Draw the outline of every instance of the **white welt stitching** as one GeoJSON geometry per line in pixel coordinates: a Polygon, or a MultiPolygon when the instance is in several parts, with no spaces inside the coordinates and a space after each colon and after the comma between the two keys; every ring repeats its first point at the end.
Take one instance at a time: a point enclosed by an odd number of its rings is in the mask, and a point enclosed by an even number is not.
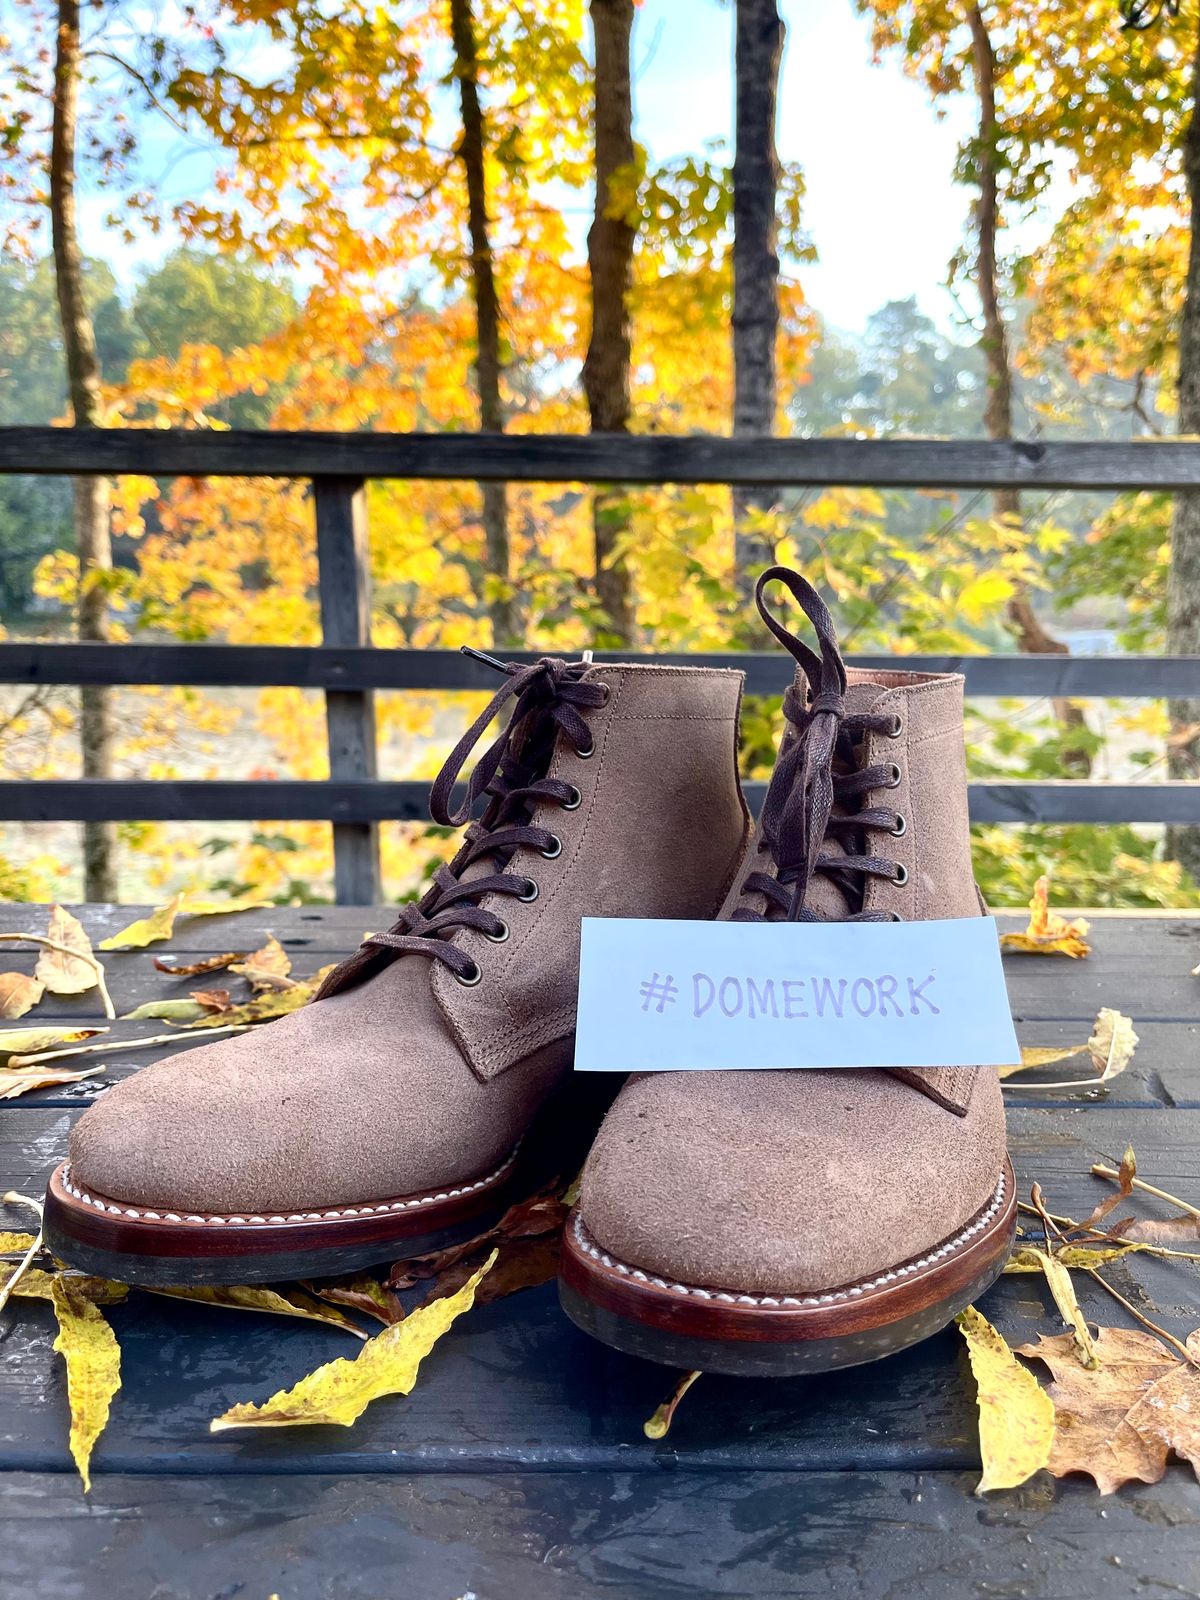
{"type": "Polygon", "coordinates": [[[585,1233],[581,1217],[577,1211],[574,1221],[574,1233],[577,1244],[588,1256],[620,1274],[657,1287],[697,1298],[731,1304],[762,1306],[808,1306],[825,1305],[860,1296],[867,1291],[910,1275],[941,1260],[983,1229],[993,1220],[1005,1200],[1006,1178],[1002,1171],[991,1200],[986,1209],[958,1234],[945,1241],[936,1249],[921,1257],[898,1266],[875,1278],[839,1290],[804,1296],[770,1295],[711,1290],[663,1278],[628,1265],[598,1248],[585,1233]]]}
{"type": "Polygon", "coordinates": [[[445,1200],[476,1192],[492,1184],[512,1167],[520,1147],[519,1143],[499,1166],[485,1176],[468,1184],[398,1200],[353,1208],[331,1209],[319,1212],[295,1213],[268,1217],[216,1214],[203,1216],[190,1213],[182,1219],[178,1214],[144,1211],[105,1202],[73,1183],[69,1166],[64,1169],[62,1179],[65,1190],[81,1202],[97,1209],[137,1220],[167,1221],[224,1225],[318,1221],[417,1209],[445,1200]]]}

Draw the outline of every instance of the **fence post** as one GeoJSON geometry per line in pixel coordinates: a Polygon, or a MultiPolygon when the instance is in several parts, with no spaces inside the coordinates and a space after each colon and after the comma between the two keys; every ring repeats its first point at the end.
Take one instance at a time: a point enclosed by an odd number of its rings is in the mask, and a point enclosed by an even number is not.
{"type": "MultiPolygon", "coordinates": [[[[364,480],[352,477],[323,477],[313,480],[319,574],[320,608],[324,645],[359,646],[370,644],[370,577],[364,480]]],[[[376,726],[372,692],[327,690],[325,695],[330,776],[335,780],[374,780],[377,775],[376,726]]],[[[374,823],[333,823],[335,897],[338,904],[375,904],[381,899],[378,827],[374,823]]]]}

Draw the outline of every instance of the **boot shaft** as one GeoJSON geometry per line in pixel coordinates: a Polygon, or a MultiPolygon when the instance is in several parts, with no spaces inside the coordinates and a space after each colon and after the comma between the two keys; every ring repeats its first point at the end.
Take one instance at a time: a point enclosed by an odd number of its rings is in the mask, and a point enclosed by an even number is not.
{"type": "Polygon", "coordinates": [[[539,806],[531,820],[561,841],[561,850],[546,859],[536,851],[520,851],[509,869],[538,886],[533,900],[488,895],[480,903],[502,919],[508,931],[502,943],[470,930],[456,934],[455,941],[470,952],[482,976],[469,988],[441,965],[433,974],[434,995],[464,1054],[479,1077],[492,1078],[543,1044],[573,1032],[582,916],[708,919],[718,911],[742,859],[750,824],[737,777],[737,737],[742,675],[729,670],[597,664],[585,676],[608,687],[607,701],[587,717],[593,745],[581,751],[559,736],[547,775],[573,785],[580,799],[573,807],[539,806]]]}

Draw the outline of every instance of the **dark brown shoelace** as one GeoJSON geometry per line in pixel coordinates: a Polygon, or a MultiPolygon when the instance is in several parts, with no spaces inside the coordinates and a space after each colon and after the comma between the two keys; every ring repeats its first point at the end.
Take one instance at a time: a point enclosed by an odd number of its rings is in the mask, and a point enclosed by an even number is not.
{"type": "MultiPolygon", "coordinates": [[[[814,587],[792,570],[778,566],[763,571],[756,586],[756,604],[769,630],[800,665],[809,686],[805,697],[789,686],[782,707],[788,726],[763,805],[760,847],[769,850],[777,871],[749,873],[741,892],[763,896],[767,904],[763,913],[744,906],[733,911],[731,920],[762,921],[782,911],[787,920],[824,921],[807,903],[812,881],[817,874],[830,878],[851,906],[861,906],[866,882],[872,876],[903,882],[904,867],[893,861],[865,852],[861,844],[868,830],[902,831],[905,821],[893,809],[860,806],[862,797],[899,783],[899,770],[893,763],[861,766],[861,744],[866,733],[899,734],[899,720],[894,714],[848,713],[845,703],[847,678],[830,613],[814,587]],[[764,600],[764,588],[777,581],[787,588],[813,626],[820,648],[819,654],[800,641],[769,611],[764,600]],[[832,835],[846,853],[826,853],[821,849],[832,835]]],[[[846,921],[898,921],[894,912],[855,910],[846,921]]]]}
{"type": "Polygon", "coordinates": [[[528,821],[538,803],[547,800],[573,810],[581,801],[575,785],[545,775],[559,732],[572,742],[582,756],[592,753],[592,736],[582,712],[605,704],[608,686],[584,679],[588,664],[545,657],[531,665],[508,664],[474,650],[466,652],[503,673],[506,679],[451,753],[434,782],[429,798],[433,821],[454,828],[468,824],[462,845],[453,862],[439,867],[421,900],[404,907],[396,923],[387,931],[369,936],[357,953],[330,974],[317,997],[322,998],[361,979],[400,954],[419,954],[445,963],[465,985],[479,981],[479,968],[471,956],[448,941],[449,934],[470,927],[499,943],[509,936],[504,920],[477,902],[491,893],[528,902],[537,897],[537,882],[508,870],[516,850],[528,846],[552,860],[563,848],[557,835],[528,821]],[[496,715],[509,702],[514,701],[506,726],[475,763],[461,805],[452,807],[452,792],[468,757],[496,715]],[[495,870],[462,880],[470,865],[487,860],[495,870]],[[477,803],[485,795],[489,800],[480,819],[469,822],[477,803]]]}

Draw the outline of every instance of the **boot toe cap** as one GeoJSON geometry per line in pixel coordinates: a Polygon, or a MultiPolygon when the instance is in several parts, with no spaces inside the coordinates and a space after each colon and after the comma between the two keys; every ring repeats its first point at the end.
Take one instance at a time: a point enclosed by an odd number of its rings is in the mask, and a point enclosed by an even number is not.
{"type": "Polygon", "coordinates": [[[601,1247],[623,1262],[680,1283],[767,1294],[820,1292],[859,1282],[933,1249],[965,1226],[992,1196],[1004,1161],[1004,1120],[996,1075],[981,1072],[965,1116],[957,1116],[891,1075],[877,1071],[753,1072],[648,1075],[627,1085],[604,1123],[585,1168],[579,1209],[586,1229],[601,1247]]]}

